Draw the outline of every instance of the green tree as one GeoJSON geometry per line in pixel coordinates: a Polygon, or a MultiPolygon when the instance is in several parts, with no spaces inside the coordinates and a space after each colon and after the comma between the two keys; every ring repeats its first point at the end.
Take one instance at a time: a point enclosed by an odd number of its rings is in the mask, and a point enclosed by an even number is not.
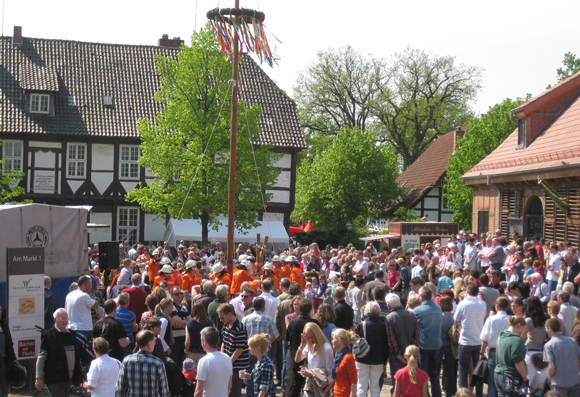
{"type": "Polygon", "coordinates": [[[575,54],[569,52],[564,54],[563,67],[557,69],[557,75],[558,83],[568,78],[579,71],[580,71],[580,58],[577,58],[575,54]]]}
{"type": "Polygon", "coordinates": [[[356,128],[341,128],[329,147],[313,156],[312,161],[302,163],[297,171],[296,194],[296,206],[291,218],[295,221],[310,220],[317,228],[330,229],[343,229],[347,222],[352,222],[356,227],[365,227],[367,218],[385,218],[387,208],[393,208],[403,192],[396,182],[398,176],[397,157],[389,146],[376,144],[374,133],[356,128]]]}
{"type": "Polygon", "coordinates": [[[446,170],[447,174],[445,184],[445,195],[448,200],[448,206],[454,210],[453,221],[460,223],[463,229],[470,229],[472,224],[473,190],[467,187],[461,177],[470,169],[486,157],[494,150],[515,130],[516,126],[510,119],[510,111],[518,106],[518,102],[507,98],[504,101],[490,108],[488,112],[473,120],[468,124],[468,128],[463,138],[457,140],[455,152],[449,157],[449,164],[446,170]]]}
{"type": "MultiPolygon", "coordinates": [[[[227,213],[228,201],[231,84],[232,64],[226,61],[217,47],[209,28],[193,34],[191,47],[182,47],[176,58],[159,56],[156,60],[158,73],[161,77],[160,87],[154,99],[163,105],[154,120],[141,119],[138,124],[138,130],[142,138],[140,164],[156,177],[154,181],[147,185],[140,184],[138,188],[127,194],[127,200],[139,203],[145,211],[156,214],[164,219],[200,218],[202,226],[202,240],[207,243],[209,227],[217,228],[220,223],[216,216],[227,213]]],[[[281,169],[270,166],[280,157],[267,146],[253,147],[259,133],[258,121],[260,113],[259,105],[248,107],[246,103],[238,102],[238,121],[235,206],[236,214],[236,227],[241,230],[257,225],[256,221],[259,213],[272,196],[264,192],[271,188],[277,179],[281,169]]]]}
{"type": "Polygon", "coordinates": [[[342,127],[351,128],[358,128],[365,131],[372,118],[370,104],[378,93],[380,84],[384,77],[384,62],[370,57],[365,57],[351,47],[347,46],[336,49],[331,47],[324,51],[318,52],[315,62],[299,74],[293,89],[300,116],[300,120],[305,129],[305,133],[309,148],[308,153],[313,154],[327,146],[342,127]]]}
{"type": "MultiPolygon", "coordinates": [[[[0,175],[0,202],[2,203],[13,202],[14,199],[25,194],[25,189],[21,186],[19,184],[25,174],[20,171],[12,169],[13,164],[6,165],[4,161],[0,160],[0,169],[2,169],[2,173],[0,175]]],[[[4,144],[0,139],[0,147],[4,145],[4,144]]],[[[29,199],[24,202],[31,202],[29,199]]]]}
{"type": "Polygon", "coordinates": [[[473,66],[456,65],[454,57],[446,56],[442,57],[431,55],[417,49],[407,48],[404,52],[396,54],[387,73],[387,82],[381,85],[381,91],[374,103],[373,112],[382,127],[378,132],[378,139],[392,146],[401,158],[404,169],[408,168],[439,136],[452,130],[457,126],[466,124],[473,116],[468,104],[474,99],[481,86],[481,69],[473,66]]]}

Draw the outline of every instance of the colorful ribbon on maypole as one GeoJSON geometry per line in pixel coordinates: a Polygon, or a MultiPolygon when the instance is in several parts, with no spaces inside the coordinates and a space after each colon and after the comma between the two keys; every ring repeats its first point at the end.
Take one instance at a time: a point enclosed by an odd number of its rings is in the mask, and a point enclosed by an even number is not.
{"type": "MultiPolygon", "coordinates": [[[[240,52],[255,53],[262,63],[267,63],[271,68],[280,59],[275,54],[275,48],[272,50],[268,42],[263,23],[266,15],[262,12],[249,9],[237,8],[216,8],[207,12],[207,17],[210,21],[211,26],[214,37],[222,52],[228,59],[232,59],[234,55],[233,44],[237,36],[240,47],[240,52]]],[[[276,41],[281,42],[273,35],[272,35],[276,41]]]]}

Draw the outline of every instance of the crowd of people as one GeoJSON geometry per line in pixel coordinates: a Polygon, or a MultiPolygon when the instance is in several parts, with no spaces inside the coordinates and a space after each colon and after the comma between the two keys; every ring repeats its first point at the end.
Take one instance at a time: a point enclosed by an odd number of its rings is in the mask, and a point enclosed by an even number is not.
{"type": "MultiPolygon", "coordinates": [[[[348,397],[379,396],[387,378],[391,378],[390,393],[395,396],[481,396],[487,383],[487,396],[580,396],[580,297],[580,265],[576,249],[563,243],[543,242],[537,237],[525,242],[515,233],[509,239],[498,233],[478,236],[464,231],[442,243],[439,239],[412,250],[394,247],[380,251],[371,243],[359,251],[351,244],[345,247],[292,246],[272,252],[239,245],[235,251],[235,270],[228,274],[224,247],[180,243],[176,248],[167,243],[119,245],[120,267],[111,271],[108,280],[99,267],[98,245],[90,248],[90,270],[71,286],[64,309],[47,306],[46,327],[36,368],[36,388],[48,387],[53,397],[68,394],[72,387],[83,386],[94,396],[230,396],[270,397],[278,393],[285,397],[348,397]],[[95,358],[84,359],[79,335],[91,342],[95,358]]],[[[50,300],[50,278],[45,276],[46,300],[50,300]]]]}

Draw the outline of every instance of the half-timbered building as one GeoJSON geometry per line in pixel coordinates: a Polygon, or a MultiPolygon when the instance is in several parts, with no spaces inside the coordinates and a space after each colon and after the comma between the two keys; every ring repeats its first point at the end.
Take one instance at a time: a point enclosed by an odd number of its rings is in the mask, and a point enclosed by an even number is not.
{"type": "MultiPolygon", "coordinates": [[[[26,192],[24,198],[34,202],[59,205],[92,205],[91,222],[111,225],[111,233],[91,234],[91,241],[117,240],[134,242],[163,239],[165,232],[164,221],[142,211],[137,204],[125,202],[125,195],[139,184],[151,182],[154,177],[138,164],[140,139],[136,127],[139,118],[153,118],[162,105],[152,99],[160,83],[155,66],[154,55],[175,56],[182,41],[164,36],[156,46],[109,44],[22,37],[21,27],[15,27],[13,37],[0,37],[0,137],[3,141],[1,155],[6,167],[23,171],[25,175],[21,183],[26,192]]],[[[261,105],[260,136],[255,144],[273,144],[273,150],[284,155],[275,165],[283,170],[271,192],[273,196],[259,220],[280,221],[288,227],[290,214],[293,209],[297,153],[306,146],[295,103],[283,92],[249,56],[243,56],[241,61],[239,94],[242,101],[261,105]]]]}

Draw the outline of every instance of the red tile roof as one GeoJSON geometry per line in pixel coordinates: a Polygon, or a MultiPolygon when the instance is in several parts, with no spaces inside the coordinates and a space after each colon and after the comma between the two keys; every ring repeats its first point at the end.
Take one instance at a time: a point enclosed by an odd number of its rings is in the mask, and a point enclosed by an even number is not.
{"type": "Polygon", "coordinates": [[[441,179],[445,174],[448,163],[448,159],[454,150],[455,144],[456,131],[454,130],[441,136],[434,142],[427,149],[414,163],[397,178],[397,182],[404,187],[411,187],[414,189],[405,201],[406,207],[412,207],[420,200],[423,195],[427,193],[426,188],[441,185],[441,179]]]}
{"type": "MultiPolygon", "coordinates": [[[[539,171],[563,169],[572,166],[580,166],[580,97],[576,97],[561,114],[538,135],[525,149],[516,150],[518,143],[518,133],[517,128],[500,146],[463,176],[464,179],[492,176],[496,176],[539,171]]],[[[517,108],[520,112],[527,106],[537,104],[537,98],[517,108]]],[[[576,86],[580,83],[580,73],[565,81],[567,82],[572,79],[576,86]]],[[[544,92],[539,97],[546,97],[544,92]]]]}

